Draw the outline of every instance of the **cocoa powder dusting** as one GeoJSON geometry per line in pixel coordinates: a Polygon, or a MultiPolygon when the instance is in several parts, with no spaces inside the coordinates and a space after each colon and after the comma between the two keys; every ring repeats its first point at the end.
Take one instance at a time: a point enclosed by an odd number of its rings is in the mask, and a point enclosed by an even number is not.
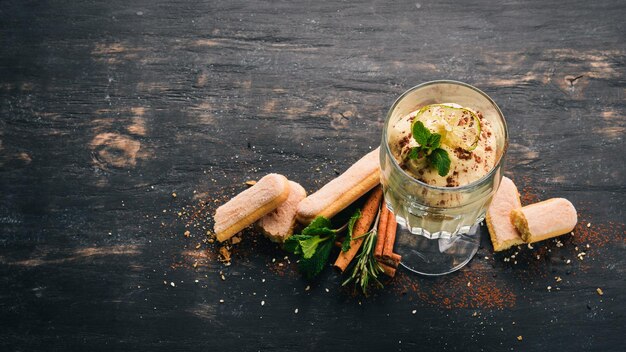
{"type": "Polygon", "coordinates": [[[467,270],[457,274],[439,277],[435,281],[425,280],[415,275],[402,271],[398,272],[394,281],[388,285],[389,288],[401,293],[413,294],[426,303],[447,309],[460,308],[501,309],[514,307],[516,303],[516,296],[510,288],[500,287],[497,281],[487,273],[479,273],[467,270]]]}
{"type": "Polygon", "coordinates": [[[521,177],[521,181],[516,178],[513,179],[518,188],[522,205],[523,206],[535,203],[540,201],[540,198],[536,189],[530,185],[534,182],[528,177],[521,177]]]}
{"type": "Polygon", "coordinates": [[[579,221],[573,232],[573,242],[578,245],[590,245],[589,251],[596,251],[606,246],[612,242],[622,242],[626,240],[626,225],[612,222],[606,223],[595,223],[589,227],[586,225],[591,222],[583,218],[582,220],[579,214],[579,221]]]}
{"type": "Polygon", "coordinates": [[[409,142],[410,140],[410,136],[406,135],[408,136],[404,136],[399,142],[399,146],[401,149],[405,147],[409,142]]]}
{"type": "Polygon", "coordinates": [[[458,180],[453,177],[454,176],[450,176],[446,178],[446,187],[454,187],[459,186],[459,184],[458,180]]]}
{"type": "Polygon", "coordinates": [[[470,160],[472,157],[472,152],[467,151],[459,147],[458,147],[454,149],[454,152],[458,159],[465,160],[470,160]]]}

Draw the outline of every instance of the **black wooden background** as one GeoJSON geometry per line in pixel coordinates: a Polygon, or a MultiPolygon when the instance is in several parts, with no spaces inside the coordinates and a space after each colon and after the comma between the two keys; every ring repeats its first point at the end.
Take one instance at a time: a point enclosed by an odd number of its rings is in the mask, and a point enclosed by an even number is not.
{"type": "Polygon", "coordinates": [[[305,1],[74,1],[4,0],[0,2],[0,350],[5,351],[62,350],[157,350],[292,351],[296,350],[521,351],[625,351],[626,260],[625,256],[626,158],[624,138],[626,127],[626,3],[622,1],[305,1]],[[402,272],[382,290],[365,299],[340,286],[342,278],[330,269],[308,288],[284,252],[250,229],[234,249],[231,267],[217,261],[218,246],[205,242],[214,208],[246,187],[243,182],[277,171],[314,191],[378,144],[385,113],[398,95],[414,85],[433,79],[454,79],[473,84],[488,93],[500,105],[508,121],[511,137],[505,172],[517,182],[526,203],[556,196],[568,197],[578,208],[580,223],[574,235],[494,256],[485,230],[477,258],[459,272],[433,280],[402,272]]]}

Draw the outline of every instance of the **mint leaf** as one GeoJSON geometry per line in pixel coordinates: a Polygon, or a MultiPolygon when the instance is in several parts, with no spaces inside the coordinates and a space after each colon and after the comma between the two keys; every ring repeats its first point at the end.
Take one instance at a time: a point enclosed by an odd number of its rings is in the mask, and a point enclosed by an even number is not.
{"type": "Polygon", "coordinates": [[[311,280],[320,273],[325,267],[329,257],[331,251],[333,247],[334,237],[329,241],[325,241],[319,244],[313,256],[305,259],[301,259],[298,266],[299,270],[307,280],[311,280]]]}
{"type": "Polygon", "coordinates": [[[412,133],[413,137],[420,145],[421,146],[426,146],[428,143],[429,138],[431,134],[430,130],[426,128],[422,122],[421,121],[417,121],[413,124],[412,129],[412,133]]]}
{"type": "Polygon", "coordinates": [[[332,226],[331,222],[326,218],[322,216],[318,216],[302,231],[302,235],[310,235],[308,236],[321,235],[326,236],[335,234],[335,231],[331,228],[332,226]]]}
{"type": "Polygon", "coordinates": [[[451,161],[447,152],[447,151],[441,148],[436,148],[438,149],[433,150],[431,154],[428,156],[428,160],[431,165],[437,168],[439,175],[443,177],[447,175],[449,171],[451,161]]]}
{"type": "Polygon", "coordinates": [[[351,247],[352,235],[355,223],[361,217],[361,213],[360,209],[357,209],[354,214],[353,214],[349,220],[347,228],[348,232],[343,242],[342,243],[342,252],[347,252],[351,247]]]}
{"type": "Polygon", "coordinates": [[[283,248],[287,251],[300,256],[299,263],[299,270],[307,279],[311,279],[319,274],[324,268],[334,244],[337,230],[332,229],[330,220],[322,216],[318,216],[303,230],[301,234],[293,235],[285,241],[283,248]]]}
{"type": "Polygon", "coordinates": [[[300,247],[302,251],[302,256],[304,259],[308,259],[312,257],[315,253],[320,243],[325,241],[331,238],[334,238],[334,236],[329,236],[323,238],[319,236],[314,236],[308,239],[299,241],[300,247]]]}
{"type": "Polygon", "coordinates": [[[427,146],[428,144],[428,148],[432,150],[439,148],[441,144],[441,135],[437,133],[434,133],[429,136],[427,146]]]}
{"type": "Polygon", "coordinates": [[[304,241],[309,239],[313,236],[301,235],[292,235],[285,241],[283,245],[283,249],[291,253],[298,255],[298,254],[302,254],[302,248],[300,244],[301,241],[304,241]]]}
{"type": "Polygon", "coordinates": [[[420,158],[420,155],[421,147],[415,147],[411,148],[407,156],[410,159],[416,159],[420,158]]]}
{"type": "Polygon", "coordinates": [[[325,228],[323,227],[330,228],[332,225],[329,219],[328,219],[323,216],[318,216],[304,229],[325,228]]]}

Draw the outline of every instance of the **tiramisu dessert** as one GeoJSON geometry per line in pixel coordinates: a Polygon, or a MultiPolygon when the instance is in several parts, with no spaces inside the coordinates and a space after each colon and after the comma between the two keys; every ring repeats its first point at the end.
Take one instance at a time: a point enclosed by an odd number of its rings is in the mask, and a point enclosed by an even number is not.
{"type": "Polygon", "coordinates": [[[482,116],[481,112],[452,103],[427,105],[408,114],[391,126],[389,136],[389,146],[392,154],[402,169],[417,180],[433,186],[446,187],[456,187],[468,184],[481,178],[489,172],[495,165],[498,158],[496,152],[496,137],[492,130],[490,122],[482,116]]]}

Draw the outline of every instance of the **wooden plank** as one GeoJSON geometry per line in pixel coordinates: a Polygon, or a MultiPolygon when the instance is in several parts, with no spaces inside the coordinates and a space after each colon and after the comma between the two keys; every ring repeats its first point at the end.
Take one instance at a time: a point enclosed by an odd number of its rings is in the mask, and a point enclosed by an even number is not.
{"type": "Polygon", "coordinates": [[[626,155],[623,151],[626,125],[624,16],[626,5],[621,1],[512,2],[496,5],[484,0],[461,4],[450,1],[426,2],[319,1],[305,4],[236,1],[212,2],[157,1],[86,3],[59,1],[53,4],[8,0],[0,7],[0,176],[0,344],[3,350],[97,349],[252,350],[374,349],[389,350],[621,350],[625,324],[622,303],[626,298],[624,250],[626,155]],[[313,192],[379,142],[384,116],[395,98],[413,85],[441,77],[464,81],[485,90],[504,110],[511,136],[505,172],[516,181],[526,202],[558,196],[569,198],[578,208],[581,222],[573,236],[523,249],[509,262],[512,252],[493,255],[486,231],[477,257],[460,272],[432,280],[402,272],[384,289],[366,300],[340,288],[341,277],[329,270],[310,287],[296,274],[294,260],[252,230],[245,231],[228,268],[217,261],[217,245],[203,242],[212,212],[221,203],[246,187],[243,183],[271,172],[281,172],[313,192]],[[582,262],[576,255],[583,250],[588,254],[582,262]]]}

